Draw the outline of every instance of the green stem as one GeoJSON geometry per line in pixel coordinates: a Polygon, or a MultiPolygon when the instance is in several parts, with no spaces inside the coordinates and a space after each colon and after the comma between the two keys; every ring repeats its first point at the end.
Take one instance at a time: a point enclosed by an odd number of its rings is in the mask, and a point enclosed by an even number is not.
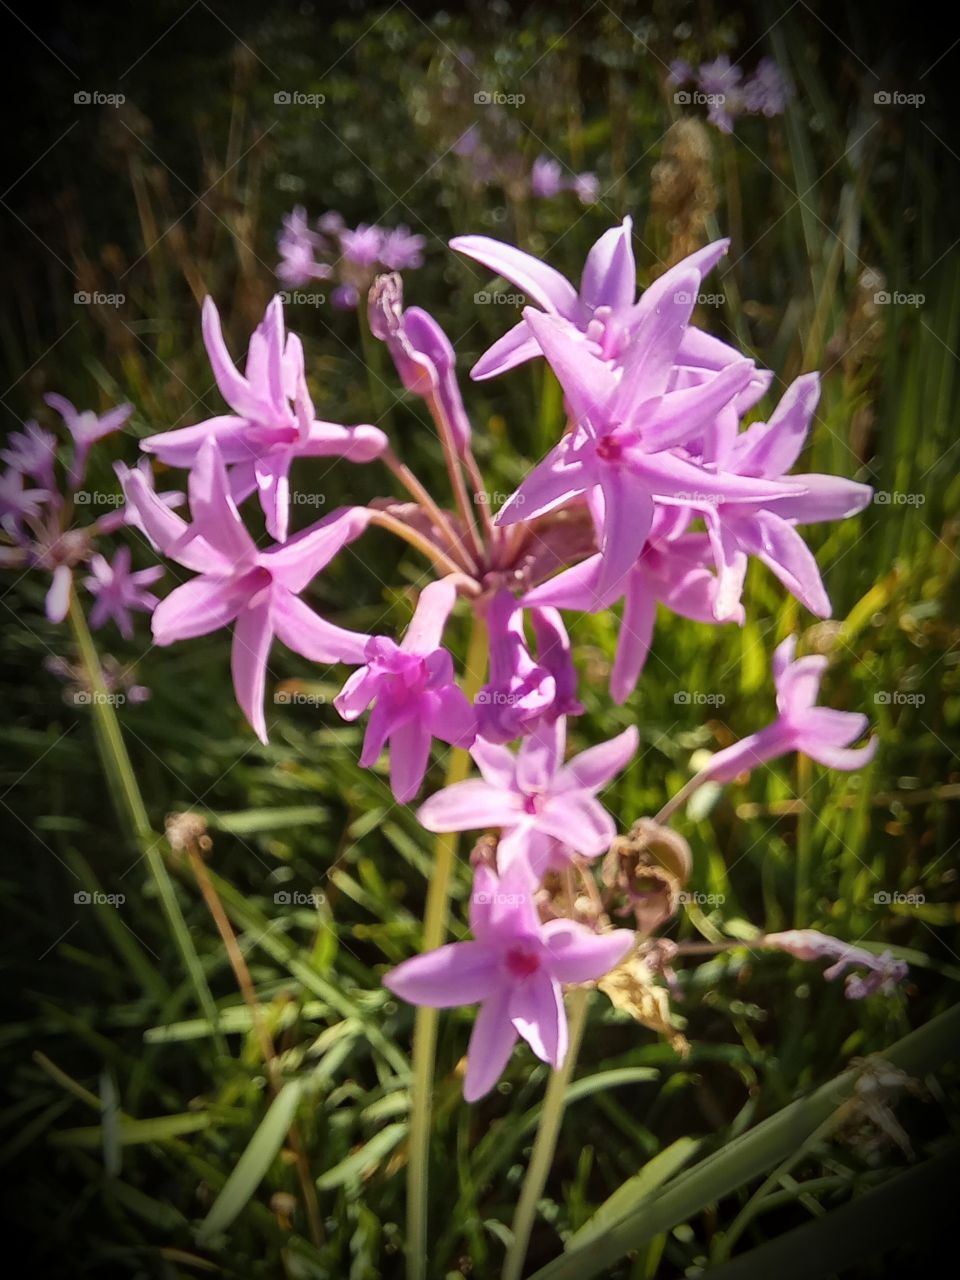
{"type": "MultiPolygon", "coordinates": [[[[420,1005],[416,1010],[413,1041],[411,1102],[407,1180],[407,1273],[410,1280],[425,1280],[427,1261],[429,1153],[438,1017],[438,1010],[420,1005]]],[[[459,833],[443,833],[436,837],[433,873],[429,883],[423,929],[423,951],[429,951],[441,945],[446,935],[451,880],[459,842],[459,833]]],[[[464,691],[471,702],[485,679],[487,660],[487,633],[484,621],[475,614],[464,672],[464,691]]],[[[452,752],[446,778],[448,786],[464,779],[469,769],[470,757],[466,751],[457,749],[452,752]]]]}
{"type": "Polygon", "coordinates": [[[513,1238],[506,1255],[501,1280],[520,1280],[537,1211],[553,1159],[564,1112],[566,1093],[582,1040],[590,994],[590,988],[574,988],[569,995],[569,1046],[562,1065],[551,1072],[532,1152],[513,1220],[512,1232],[513,1238]]]}
{"type": "Polygon", "coordinates": [[[121,821],[126,826],[146,859],[181,958],[193,984],[202,1012],[211,1024],[215,1048],[224,1056],[229,1051],[219,1026],[219,1014],[178,902],[172,881],[160,851],[161,840],[152,829],[123,738],[114,706],[105,683],[97,652],[76,592],[72,592],[69,613],[70,624],[88,678],[92,700],[93,721],[101,760],[110,783],[110,791],[121,821]]]}

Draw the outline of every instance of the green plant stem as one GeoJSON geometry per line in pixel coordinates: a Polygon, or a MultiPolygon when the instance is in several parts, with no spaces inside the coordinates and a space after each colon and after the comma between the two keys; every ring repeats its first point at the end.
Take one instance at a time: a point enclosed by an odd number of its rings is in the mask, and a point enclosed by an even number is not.
{"type": "Polygon", "coordinates": [[[71,594],[69,613],[70,624],[87,676],[92,697],[92,713],[99,753],[110,784],[111,795],[122,823],[127,825],[134,840],[146,859],[177,947],[194,988],[201,1010],[211,1025],[214,1045],[219,1053],[227,1055],[227,1046],[219,1025],[219,1014],[177,899],[173,883],[160,851],[161,839],[152,829],[123,738],[114,705],[109,696],[99,659],[82,607],[74,590],[71,594]]]}
{"type": "Polygon", "coordinates": [[[512,1228],[513,1238],[506,1255],[502,1275],[503,1280],[520,1280],[539,1201],[544,1189],[554,1155],[564,1112],[566,1093],[582,1040],[590,994],[590,988],[576,988],[569,994],[569,1046],[562,1065],[551,1072],[532,1152],[515,1213],[512,1228]]]}
{"type": "MultiPolygon", "coordinates": [[[[413,1041],[411,1101],[407,1179],[407,1273],[410,1280],[424,1280],[426,1275],[429,1166],[429,1150],[437,1036],[438,1010],[420,1005],[416,1010],[413,1041]]],[[[459,842],[459,833],[444,833],[436,837],[433,873],[429,884],[424,921],[422,950],[427,952],[441,945],[446,935],[451,880],[459,842]]],[[[485,679],[487,662],[487,631],[483,620],[475,615],[464,670],[464,691],[471,702],[485,679]]],[[[466,751],[455,749],[451,754],[446,780],[448,786],[464,779],[469,769],[470,757],[466,751]]]]}

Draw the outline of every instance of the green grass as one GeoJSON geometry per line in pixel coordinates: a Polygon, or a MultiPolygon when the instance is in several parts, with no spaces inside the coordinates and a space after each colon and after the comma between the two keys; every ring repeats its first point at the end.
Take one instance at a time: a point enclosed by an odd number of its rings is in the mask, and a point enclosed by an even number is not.
{"type": "MultiPolygon", "coordinates": [[[[960,678],[957,669],[957,359],[960,265],[949,234],[957,187],[933,96],[925,114],[887,116],[872,110],[873,81],[802,5],[747,57],[773,52],[801,87],[782,122],[744,121],[730,140],[708,133],[717,203],[710,226],[735,236],[722,307],[699,318],[720,337],[734,334],[784,381],[811,367],[825,370],[823,399],[803,468],[846,474],[912,500],[875,505],[845,524],[809,531],[834,604],[837,627],[816,626],[764,570],[750,569],[744,630],[661,617],[646,675],[626,707],[611,708],[605,685],[617,629],[613,617],[572,619],[587,712],[572,732],[576,748],[638,724],[638,761],[604,798],[623,826],[655,810],[689,777],[693,752],[758,728],[771,716],[770,653],[791,629],[831,656],[825,700],[872,717],[882,746],[871,769],[851,777],[788,758],[679,822],[694,851],[694,887],[726,897],[722,909],[678,921],[678,938],[809,925],[910,961],[904,992],[853,1004],[813,966],[742,950],[682,972],[687,1059],[595,996],[557,1155],[532,1237],[530,1269],[546,1265],[617,1187],[679,1141],[698,1140],[684,1173],[667,1164],[668,1208],[630,1258],[605,1261],[609,1277],[669,1277],[717,1258],[725,1232],[748,1206],[738,1252],[778,1239],[902,1175],[906,1157],[867,1126],[780,1150],[762,1122],[954,1004],[960,971],[955,835],[960,678]],[[698,1198],[682,1182],[744,1132],[775,1160],[698,1198]],[[922,307],[874,306],[871,271],[890,289],[925,294],[922,307]],[[678,688],[724,696],[716,711],[674,702],[678,688]],[[878,905],[877,891],[922,893],[921,906],[878,905]]],[[[206,817],[214,843],[207,866],[244,953],[286,1084],[273,1104],[257,1034],[189,865],[159,845],[188,936],[171,933],[151,866],[112,809],[90,709],[75,705],[41,664],[51,653],[75,658],[69,635],[43,621],[41,581],[7,575],[1,599],[8,710],[0,737],[0,801],[7,831],[5,973],[12,1011],[3,1033],[9,1101],[0,1122],[12,1206],[45,1274],[271,1277],[369,1277],[401,1274],[410,1010],[389,998],[378,976],[417,947],[431,850],[410,809],[394,805],[383,775],[356,768],[361,729],[343,725],[330,706],[340,672],[318,671],[277,647],[272,676],[310,682],[320,704],[271,706],[271,745],[257,744],[234,704],[223,635],[160,650],[104,632],[96,640],[154,692],[149,703],[120,707],[119,722],[152,830],[187,808],[206,817]],[[324,1240],[311,1242],[294,1158],[282,1139],[295,1114],[320,1207],[324,1240]],[[122,907],[74,904],[75,892],[124,893],[122,907]],[[281,893],[317,894],[316,905],[277,902],[281,893]],[[216,1019],[196,994],[210,986],[216,1019]]],[[[463,367],[513,320],[513,310],[472,304],[486,276],[448,254],[441,240],[468,229],[522,242],[574,276],[595,236],[628,210],[636,218],[640,280],[649,281],[678,238],[650,191],[675,107],[663,89],[663,63],[680,51],[697,60],[699,26],[681,51],[660,8],[649,53],[637,42],[638,14],[601,7],[578,24],[533,15],[510,37],[450,17],[425,25],[403,7],[337,24],[318,41],[316,21],[284,12],[243,32],[256,57],[205,41],[178,105],[161,94],[163,61],[144,66],[137,110],[92,128],[44,166],[49,183],[74,187],[68,221],[43,233],[83,287],[126,292],[121,310],[78,314],[66,275],[43,309],[30,289],[4,319],[10,407],[42,418],[41,392],[55,387],[85,406],[133,400],[132,437],[218,411],[199,336],[199,295],[214,292],[238,348],[273,289],[274,230],[290,203],[408,224],[431,237],[427,266],[407,278],[408,301],[428,306],[458,342],[463,367]],[[504,123],[504,145],[598,170],[606,195],[596,208],[472,188],[448,147],[473,112],[474,81],[508,91],[522,81],[528,103],[504,123]],[[273,108],[277,82],[328,97],[320,117],[273,108]],[[470,44],[476,78],[457,58],[470,44]]],[[[493,1096],[467,1109],[458,1072],[473,1012],[441,1015],[431,1198],[433,1276],[497,1274],[543,1095],[547,1070],[522,1048],[493,1096]]],[[[355,319],[322,309],[290,315],[305,344],[319,413],[341,421],[374,421],[386,409],[397,450],[425,479],[442,484],[440,448],[385,362],[369,377],[355,319]]],[[[561,411],[555,386],[538,364],[465,391],[490,489],[507,493],[556,435],[561,411]]],[[[403,627],[423,565],[378,532],[316,584],[314,598],[348,627],[403,627]]],[[[925,1101],[907,1094],[897,1112],[920,1162],[942,1155],[956,1114],[956,1074],[946,1068],[925,1101]]],[[[340,466],[315,480],[333,503],[392,491],[383,471],[340,466]]],[[[766,27],[761,10],[728,24],[741,49],[766,27]]],[[[98,482],[111,488],[109,455],[133,459],[133,438],[103,448],[98,482]]],[[[458,865],[454,915],[463,929],[467,867],[458,865]]],[[[907,1068],[925,1076],[944,1065],[933,1049],[907,1068]]],[[[463,615],[452,630],[462,654],[469,622],[463,615]]]]}

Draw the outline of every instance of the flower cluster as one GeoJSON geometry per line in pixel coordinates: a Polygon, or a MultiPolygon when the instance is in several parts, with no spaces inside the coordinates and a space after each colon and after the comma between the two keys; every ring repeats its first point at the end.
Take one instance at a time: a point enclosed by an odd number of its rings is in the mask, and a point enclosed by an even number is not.
{"type": "Polygon", "coordinates": [[[752,76],[744,80],[742,68],[732,63],[727,55],[720,55],[712,61],[701,64],[697,70],[680,58],[670,64],[669,84],[677,87],[689,84],[696,85],[696,95],[681,92],[674,97],[681,102],[700,101],[708,106],[707,119],[723,133],[732,133],[736,117],[756,113],[771,118],[783,113],[791,93],[790,87],[776,63],[768,57],[760,59],[752,76]]]}
{"type": "MultiPolygon", "coordinates": [[[[213,301],[203,307],[203,337],[228,413],[144,440],[143,448],[169,466],[188,468],[189,522],[154,492],[146,469],[122,470],[128,517],[156,549],[195,575],[175,588],[153,611],[153,637],[159,646],[232,626],[232,672],[238,704],[261,741],[268,739],[264,702],[268,659],[275,638],[310,661],[353,667],[333,705],[345,721],[366,720],[360,766],[372,769],[387,752],[390,784],[397,803],[414,802],[429,771],[433,741],[468,752],[477,772],[434,792],[418,807],[418,820],[431,833],[486,832],[475,848],[469,941],[456,941],[401,963],[384,980],[398,997],[429,1006],[479,1003],[464,1084],[469,1099],[492,1088],[520,1036],[542,1060],[559,1066],[567,1049],[563,987],[598,981],[633,1008],[631,985],[652,931],[671,919],[692,865],[689,849],[665,824],[687,796],[704,782],[723,783],[789,752],[800,750],[829,768],[852,770],[870,762],[877,742],[854,747],[867,728],[866,716],[816,706],[826,658],[796,656],[796,638],[785,638],[772,657],[778,712],[774,722],[719,752],[652,820],[641,815],[624,838],[600,794],[632,764],[640,736],[628,719],[621,733],[566,758],[581,707],[571,644],[561,611],[593,612],[624,604],[610,694],[622,704],[634,689],[649,651],[657,604],[700,622],[743,623],[743,579],[751,555],[766,565],[801,604],[820,617],[831,611],[819,569],[797,528],[853,515],[870,500],[870,488],[842,478],[794,471],[817,407],[818,375],[798,377],[768,416],[752,419],[774,375],[693,323],[702,280],[724,257],[727,241],[708,245],[664,272],[638,296],[630,217],[602,235],[587,255],[579,285],[514,246],[481,236],[457,237],[451,247],[514,284],[531,300],[518,323],[478,359],[473,379],[496,377],[531,359],[546,359],[564,391],[568,422],[562,436],[494,516],[489,506],[457,377],[455,349],[433,316],[405,304],[398,274],[378,278],[369,292],[370,331],[388,347],[403,385],[428,407],[448,466],[455,509],[445,510],[393,452],[377,427],[318,421],[307,383],[302,345],[285,331],[281,300],[274,298],[251,340],[243,374],[229,356],[213,301]],[[313,578],[375,524],[424,553],[437,578],[422,590],[403,637],[356,633],[318,615],[303,597],[313,578]],[[377,499],[366,507],[344,506],[299,532],[290,530],[290,466],[318,455],[385,463],[411,500],[377,499]],[[446,637],[461,600],[488,641],[489,663],[459,675],[446,637]],[[240,508],[256,495],[271,543],[254,540],[240,508]],[[611,917],[633,913],[637,930],[612,928],[611,917]]],[[[20,469],[4,508],[4,526],[16,539],[45,503],[49,461],[36,432],[15,444],[20,469]],[[42,489],[23,488],[25,473],[42,489]]],[[[94,560],[92,583],[103,615],[150,604],[143,576],[94,560]]],[[[324,226],[357,267],[400,262],[375,228],[340,229],[324,226]]],[[[884,960],[855,992],[886,990],[902,971],[884,960]]],[[[286,232],[303,240],[315,235],[297,213],[286,232]]],[[[770,944],[824,955],[798,936],[770,944]]],[[[95,420],[75,432],[80,446],[103,429],[95,420]]]]}
{"type": "Polygon", "coordinates": [[[498,137],[495,142],[486,142],[478,124],[471,124],[453,144],[452,151],[468,164],[472,180],[479,186],[499,185],[519,195],[529,195],[536,199],[551,199],[567,191],[576,195],[582,205],[588,206],[597,203],[600,193],[600,182],[596,174],[590,171],[565,173],[559,160],[546,155],[537,156],[531,168],[516,147],[517,139],[510,136],[498,137]]]}
{"type": "Polygon", "coordinates": [[[414,269],[422,265],[426,239],[403,225],[390,229],[364,223],[350,229],[338,212],[331,211],[318,218],[315,228],[311,228],[305,209],[300,206],[284,217],[277,243],[281,261],[277,268],[277,277],[287,286],[298,288],[319,280],[336,282],[331,294],[331,305],[342,310],[355,310],[378,268],[394,271],[414,269]]]}
{"type": "MultiPolygon", "coordinates": [[[[0,525],[9,542],[0,548],[0,564],[10,568],[36,568],[51,575],[46,598],[46,612],[49,622],[62,623],[69,609],[75,569],[87,564],[91,571],[82,583],[96,597],[90,622],[97,629],[112,619],[126,639],[133,633],[130,611],[152,612],[159,600],[148,590],[164,573],[159,565],[132,572],[130,549],[120,548],[111,563],[97,549],[97,539],[121,528],[127,518],[122,510],[109,510],[87,525],[76,524],[75,517],[90,504],[91,494],[83,489],[91,446],[124,426],[133,410],[131,405],[121,405],[100,416],[89,410],[79,411],[65,397],[51,392],[45,400],[61,416],[73,443],[70,458],[60,473],[57,438],[34,421],[26,422],[23,431],[11,433],[0,458],[7,466],[0,478],[0,525]]],[[[159,502],[176,503],[179,496],[166,494],[159,502]]]]}

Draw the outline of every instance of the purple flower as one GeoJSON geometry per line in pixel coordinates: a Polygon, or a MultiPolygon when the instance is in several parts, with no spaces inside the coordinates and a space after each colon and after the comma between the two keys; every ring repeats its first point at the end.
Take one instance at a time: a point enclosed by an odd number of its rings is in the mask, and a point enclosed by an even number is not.
{"type": "Polygon", "coordinates": [[[340,233],[344,230],[346,224],[343,217],[339,212],[331,210],[322,215],[317,222],[318,231],[326,235],[331,235],[339,237],[340,233]]]}
{"type": "Polygon", "coordinates": [[[403,224],[384,233],[380,247],[379,256],[380,262],[389,269],[395,271],[419,268],[423,262],[423,251],[426,245],[426,239],[422,235],[411,233],[408,227],[403,224]]]}
{"type": "Polygon", "coordinates": [[[373,266],[380,258],[384,235],[383,230],[375,225],[361,223],[354,229],[343,228],[339,233],[340,246],[343,257],[349,262],[362,267],[373,266]]]}
{"type": "Polygon", "coordinates": [[[724,133],[732,133],[734,116],[742,110],[743,100],[740,85],[743,69],[732,63],[727,55],[720,55],[712,62],[701,64],[698,75],[698,85],[709,101],[708,120],[724,133]]]}
{"type": "Polygon", "coordinates": [[[466,157],[473,155],[481,143],[481,138],[479,128],[476,124],[471,124],[458,138],[451,149],[457,156],[466,157]]]}
{"type": "Polygon", "coordinates": [[[849,973],[845,980],[845,994],[848,999],[861,999],[878,992],[890,995],[897,983],[904,981],[909,973],[906,962],[896,959],[889,950],[878,955],[812,929],[800,929],[764,935],[762,946],[783,951],[801,960],[831,959],[835,962],[823,972],[826,980],[833,980],[841,976],[846,969],[856,965],[867,970],[867,975],[849,973]]]}
{"type": "Polygon", "coordinates": [[[674,59],[669,66],[668,83],[678,86],[688,83],[695,79],[695,72],[690,63],[683,59],[674,59]]]}
{"type": "Polygon", "coordinates": [[[25,431],[11,433],[7,439],[7,448],[0,451],[0,459],[16,471],[37,481],[41,488],[52,493],[55,489],[54,467],[56,458],[56,436],[42,429],[36,422],[31,420],[25,424],[25,431]]]}
{"type": "Polygon", "coordinates": [[[558,194],[566,188],[561,165],[554,159],[541,155],[533,163],[530,179],[532,195],[537,198],[552,198],[558,194]]]}
{"type": "Polygon", "coordinates": [[[597,203],[600,195],[600,181],[596,174],[592,172],[585,171],[575,175],[570,183],[570,189],[575,193],[581,204],[588,206],[597,203]]]}
{"type": "Polygon", "coordinates": [[[753,367],[748,359],[729,364],[704,382],[671,390],[671,376],[699,284],[699,273],[691,268],[675,279],[675,287],[645,314],[621,376],[592,351],[588,339],[563,318],[526,308],[523,315],[565,392],[574,427],[527,477],[497,515],[498,525],[531,520],[587,493],[598,525],[602,563],[595,590],[602,596],[633,567],[650,533],[656,501],[685,506],[694,501],[755,501],[801,491],[801,485],[708,470],[676,449],[711,424],[752,379],[753,367]]]}
{"type": "Polygon", "coordinates": [[[869,724],[863,713],[848,713],[815,705],[821,680],[828,661],[825,656],[808,656],[795,661],[796,637],[791,635],[779,645],[773,656],[773,671],[777,694],[778,717],[773,723],[714,755],[703,771],[704,780],[729,781],[737,775],[792,751],[801,752],[828,768],[850,771],[867,765],[876,753],[878,741],[874,736],[861,748],[851,748],[850,744],[862,736],[869,724]]]}
{"type": "Polygon", "coordinates": [[[563,765],[567,729],[563,717],[551,724],[542,724],[535,733],[524,739],[516,756],[506,747],[478,739],[470,751],[483,776],[449,786],[429,798],[418,810],[418,821],[432,832],[502,829],[497,854],[498,867],[504,872],[519,858],[536,875],[541,874],[551,854],[554,839],[583,857],[595,857],[607,850],[617,833],[614,821],[595,796],[624,768],[638,749],[638,731],[633,725],[613,739],[584,751],[563,765]]]}
{"type": "Polygon", "coordinates": [[[127,502],[136,508],[141,525],[156,549],[200,575],[173,590],[155,609],[152,621],[154,641],[160,645],[211,633],[233,622],[232,671],[237,701],[261,742],[268,739],[263,705],[269,649],[275,636],[297,653],[317,663],[362,662],[368,636],[344,630],[319,618],[299,597],[311,580],[344,545],[358,537],[370,520],[366,509],[342,508],[281,545],[260,552],[240,519],[217,441],[209,438],[200,447],[188,480],[192,521],[189,525],[152,491],[140,470],[129,471],[124,486],[127,502]]]}
{"type": "MultiPolygon", "coordinates": [[[[765,499],[761,503],[704,505],[702,512],[710,537],[719,576],[716,605],[718,619],[729,615],[739,604],[749,554],[766,564],[790,592],[814,614],[828,618],[832,609],[814,556],[796,530],[795,525],[847,518],[862,510],[871,500],[871,487],[831,475],[801,474],[788,477],[803,487],[800,492],[786,497],[765,499]]],[[[785,479],[804,445],[820,393],[818,373],[800,376],[789,386],[768,422],[754,422],[721,450],[717,465],[730,474],[773,480],[785,479]]]]}
{"type": "Polygon", "coordinates": [[[623,960],[633,944],[634,934],[627,929],[598,934],[565,918],[541,924],[523,871],[497,876],[485,866],[475,872],[469,920],[475,941],[452,943],[406,961],[385,975],[383,984],[394,994],[411,1003],[443,1008],[478,1002],[481,1006],[470,1039],[463,1097],[472,1103],[490,1091],[503,1072],[518,1037],[522,1036],[540,1059],[558,1068],[568,1052],[567,1025],[562,986],[597,980],[623,960]]]}
{"type": "Polygon", "coordinates": [[[0,477],[0,527],[16,541],[20,541],[23,535],[23,520],[36,518],[51,495],[46,489],[27,489],[24,472],[11,466],[0,477]]]}
{"type": "Polygon", "coordinates": [[[450,340],[436,321],[419,307],[403,308],[403,284],[399,275],[379,276],[370,292],[369,321],[371,333],[386,344],[405,388],[424,399],[441,428],[448,431],[461,455],[469,446],[471,430],[456,378],[456,356],[450,340]]]}
{"type": "Polygon", "coordinates": [[[111,564],[101,555],[95,554],[89,563],[93,574],[84,580],[84,584],[96,598],[90,617],[91,626],[97,629],[113,618],[125,640],[132,639],[133,627],[130,617],[130,610],[152,612],[159,603],[157,597],[145,589],[161,578],[164,572],[162,566],[155,566],[131,573],[131,553],[129,547],[120,547],[111,564]]]}
{"type": "Polygon", "coordinates": [[[298,205],[292,212],[284,216],[281,232],[278,237],[278,247],[282,260],[275,273],[282,281],[292,287],[303,285],[315,279],[329,278],[332,269],[316,260],[316,253],[324,247],[323,237],[309,228],[305,209],[298,205]]]}
{"type": "Polygon", "coordinates": [[[433,737],[462,748],[470,746],[476,735],[476,715],[456,683],[451,654],[440,645],[443,630],[456,599],[456,587],[448,578],[431,584],[422,591],[413,619],[400,646],[386,636],[369,638],[362,657],[366,664],[353,673],[333,703],[344,720],[354,721],[373,703],[359,764],[367,769],[375,763],[387,742],[390,746],[390,775],[393,794],[401,804],[410,801],[420,788],[427,766],[433,737]]]}
{"type": "Polygon", "coordinates": [[[743,86],[744,105],[746,110],[753,113],[760,113],[769,118],[783,113],[791,93],[790,88],[776,62],[768,56],[759,61],[753,75],[743,86]]]}
{"type": "Polygon", "coordinates": [[[55,392],[44,396],[46,403],[61,415],[74,441],[74,454],[68,477],[68,486],[71,491],[79,486],[85,473],[87,455],[91,446],[107,435],[121,428],[133,412],[133,405],[121,404],[100,417],[90,410],[78,411],[70,401],[55,392]]]}
{"type": "Polygon", "coordinates": [[[335,287],[331,293],[331,304],[336,310],[345,311],[355,310],[359,304],[360,294],[356,286],[349,284],[343,284],[335,287]]]}
{"type": "Polygon", "coordinates": [[[231,490],[237,503],[257,490],[270,535],[281,542],[287,537],[289,518],[289,469],[295,457],[342,456],[354,462],[367,462],[379,456],[388,445],[384,433],[370,424],[352,427],[316,420],[305,377],[303,347],[296,334],[285,336],[282,303],[278,295],[269,304],[263,319],[250,340],[244,376],[238,372],[226,349],[216,306],[209,297],[204,301],[202,321],[204,341],[220,393],[234,412],[190,426],[155,435],[142,442],[143,449],[171,466],[191,467],[207,439],[217,440],[223,460],[230,469],[231,490]]]}
{"type": "Polygon", "coordinates": [[[557,686],[553,673],[534,659],[529,651],[524,630],[524,611],[510,591],[503,588],[495,593],[488,606],[486,619],[489,636],[489,679],[476,696],[479,733],[490,743],[506,743],[530,731],[542,719],[549,716],[556,700],[557,686]]]}
{"type": "MultiPolygon", "coordinates": [[[[693,253],[659,277],[636,301],[636,267],[632,246],[632,219],[626,216],[621,225],[607,230],[592,247],[585,262],[579,291],[555,269],[514,247],[485,236],[460,236],[450,241],[450,246],[507,279],[547,313],[564,318],[589,338],[592,351],[607,362],[621,363],[641,332],[670,296],[692,285],[691,310],[702,280],[728,250],[729,240],[721,240],[693,253]]],[[[740,363],[745,357],[717,339],[689,325],[682,331],[673,378],[674,382],[686,373],[715,373],[731,363],[740,363]]],[[[523,319],[484,353],[470,372],[475,381],[493,377],[543,353],[527,319],[523,319]]],[[[762,397],[773,375],[767,371],[754,370],[747,388],[736,401],[741,413],[762,397]]]]}
{"type": "MultiPolygon", "coordinates": [[[[596,590],[602,559],[597,554],[530,591],[523,600],[526,605],[549,605],[585,612],[596,612],[610,607],[622,594],[624,605],[615,661],[611,672],[610,693],[619,704],[632,694],[646,661],[652,639],[658,602],[684,618],[705,623],[715,622],[718,580],[708,567],[711,547],[705,534],[684,532],[691,514],[684,508],[657,508],[650,534],[634,567],[625,578],[603,597],[596,590]]],[[[741,605],[722,621],[743,622],[744,614],[741,605]]]]}

